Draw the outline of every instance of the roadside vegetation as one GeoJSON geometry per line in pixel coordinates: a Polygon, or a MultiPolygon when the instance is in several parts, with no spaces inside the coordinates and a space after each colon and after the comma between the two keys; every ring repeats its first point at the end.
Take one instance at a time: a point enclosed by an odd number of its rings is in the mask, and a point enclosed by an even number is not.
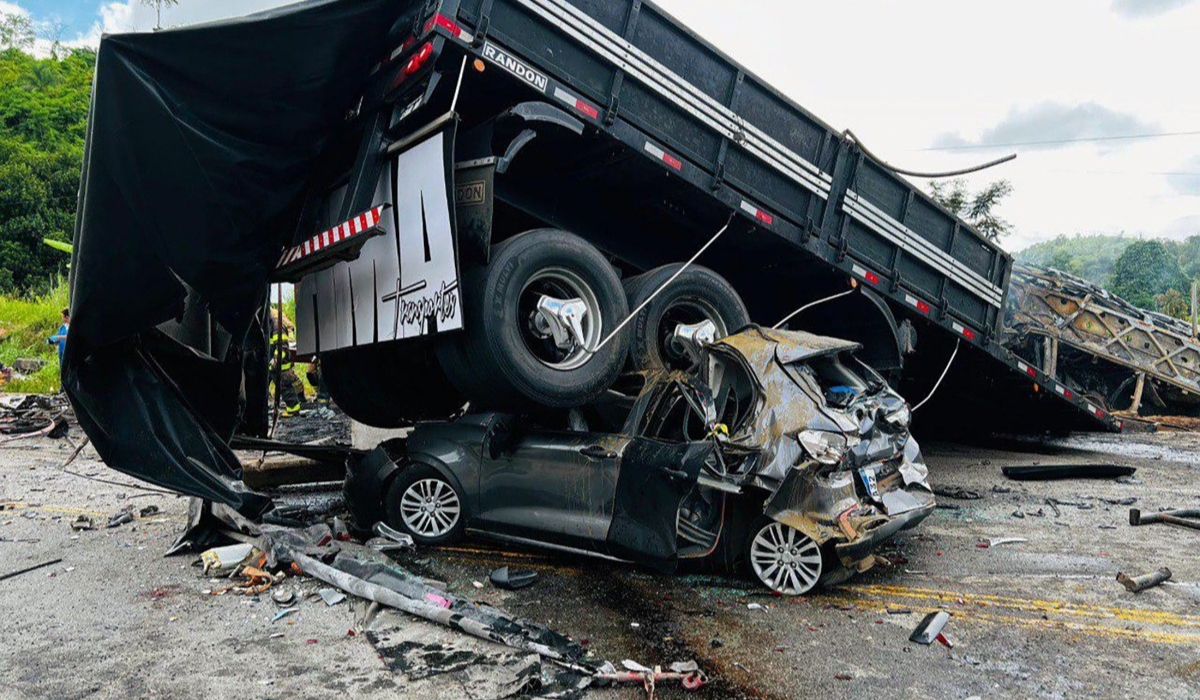
{"type": "Polygon", "coordinates": [[[64,279],[51,290],[40,295],[0,295],[0,363],[10,368],[17,359],[32,359],[41,360],[45,363],[39,372],[21,379],[16,379],[0,387],[0,391],[19,393],[54,393],[60,390],[59,370],[56,346],[47,344],[47,340],[58,328],[61,322],[60,313],[68,305],[68,290],[64,279]]]}

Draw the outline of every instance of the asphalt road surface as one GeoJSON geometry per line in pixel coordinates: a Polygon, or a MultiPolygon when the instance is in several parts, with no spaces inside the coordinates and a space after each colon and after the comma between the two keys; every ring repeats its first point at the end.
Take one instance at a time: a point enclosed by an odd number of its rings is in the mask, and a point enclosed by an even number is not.
{"type": "MultiPolygon", "coordinates": [[[[747,582],[702,572],[668,578],[621,566],[473,543],[447,550],[424,550],[406,559],[407,566],[451,585],[457,594],[487,601],[584,641],[595,657],[653,665],[695,659],[713,680],[695,694],[660,686],[659,698],[1200,698],[1200,532],[1163,525],[1131,528],[1125,498],[1148,513],[1163,508],[1200,507],[1200,434],[1173,434],[1078,437],[1058,442],[925,445],[935,486],[976,492],[938,499],[946,506],[890,550],[896,565],[871,571],[843,585],[799,600],[769,596],[747,582]],[[1011,482],[1000,475],[1002,465],[1098,461],[1138,466],[1135,483],[1109,481],[1011,482]],[[501,564],[540,571],[539,584],[515,594],[473,585],[501,564]],[[942,609],[953,614],[945,634],[954,647],[913,645],[907,637],[926,612],[942,609]],[[1144,573],[1165,565],[1175,573],[1172,582],[1135,596],[1114,581],[1117,571],[1144,573]],[[1021,538],[1027,541],[981,547],[993,538],[1021,538]]],[[[285,583],[302,597],[298,613],[272,623],[278,609],[268,594],[255,599],[205,594],[221,584],[203,576],[193,556],[162,558],[185,522],[186,500],[133,488],[133,481],[104,468],[87,449],[71,470],[126,485],[101,483],[61,471],[69,444],[48,440],[0,447],[0,575],[56,558],[61,563],[0,582],[0,698],[323,698],[335,693],[361,697],[470,698],[455,673],[414,680],[390,669],[363,632],[386,624],[410,640],[452,648],[454,634],[398,615],[384,615],[364,628],[365,606],[352,600],[330,608],[312,595],[320,585],[305,579],[285,583]],[[160,507],[160,513],[108,530],[103,521],[126,505],[160,507]],[[69,524],[80,514],[94,518],[100,529],[73,533],[69,524]]],[[[644,690],[591,691],[595,698],[644,698],[644,690]]]]}

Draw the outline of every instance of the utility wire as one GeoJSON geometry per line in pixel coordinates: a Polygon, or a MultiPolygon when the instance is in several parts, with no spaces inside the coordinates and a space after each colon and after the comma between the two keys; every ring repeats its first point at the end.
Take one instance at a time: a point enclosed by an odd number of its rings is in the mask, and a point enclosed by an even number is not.
{"type": "Polygon", "coordinates": [[[1146,139],[1175,137],[1200,136],[1200,131],[1186,131],[1182,132],[1167,132],[1163,133],[1096,137],[1020,142],[989,144],[967,144],[950,146],[930,147],[916,150],[923,152],[936,151],[976,150],[1030,146],[1057,145],[1080,143],[1146,139]]]}

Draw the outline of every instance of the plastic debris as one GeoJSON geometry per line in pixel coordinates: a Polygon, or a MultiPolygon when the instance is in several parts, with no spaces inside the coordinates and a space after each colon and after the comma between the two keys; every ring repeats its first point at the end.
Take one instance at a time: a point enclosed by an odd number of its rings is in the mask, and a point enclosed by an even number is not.
{"type": "Polygon", "coordinates": [[[71,529],[74,531],[89,531],[97,529],[93,520],[93,519],[85,515],[79,515],[71,524],[71,529]]]}
{"type": "Polygon", "coordinates": [[[295,594],[292,590],[282,589],[276,589],[272,594],[272,598],[275,603],[281,606],[289,606],[295,603],[296,598],[295,594]]]}
{"type": "Polygon", "coordinates": [[[279,620],[289,616],[298,612],[298,608],[291,607],[281,610],[272,618],[271,622],[273,623],[279,620]]]}
{"type": "Polygon", "coordinates": [[[345,594],[331,588],[323,588],[318,591],[319,597],[325,602],[327,606],[331,607],[344,602],[347,598],[345,594]]]}
{"type": "Polygon", "coordinates": [[[155,505],[150,505],[143,508],[139,510],[139,517],[145,518],[147,517],[151,517],[160,513],[159,507],[155,505]]]}
{"type": "Polygon", "coordinates": [[[533,585],[538,579],[538,572],[530,570],[511,570],[507,565],[493,570],[490,575],[490,580],[493,585],[504,590],[519,590],[533,585]]]}
{"type": "Polygon", "coordinates": [[[950,619],[950,614],[944,611],[936,611],[928,614],[918,625],[910,636],[909,641],[928,646],[932,644],[941,635],[943,630],[950,619]]]}
{"type": "Polygon", "coordinates": [[[255,548],[250,544],[243,543],[210,549],[201,554],[205,574],[231,571],[250,558],[255,548]]]}

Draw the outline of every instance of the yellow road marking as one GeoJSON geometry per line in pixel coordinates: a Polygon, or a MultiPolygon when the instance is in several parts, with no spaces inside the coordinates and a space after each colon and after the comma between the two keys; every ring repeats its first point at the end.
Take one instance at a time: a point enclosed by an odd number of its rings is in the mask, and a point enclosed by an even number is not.
{"type": "Polygon", "coordinates": [[[848,605],[864,611],[883,613],[888,609],[916,600],[942,603],[964,601],[962,606],[947,607],[954,617],[997,625],[1049,630],[1069,634],[1123,641],[1134,640],[1163,644],[1194,646],[1200,644],[1200,635],[1136,627],[1130,625],[1173,626],[1187,628],[1200,627],[1200,618],[1163,612],[1120,608],[1045,600],[876,585],[851,586],[839,588],[824,601],[848,605]],[[1054,619],[1004,614],[1008,610],[1045,615],[1052,613],[1068,619],[1054,619]],[[982,606],[997,608],[997,612],[983,612],[982,606]],[[1114,624],[1102,624],[1103,619],[1114,624]]]}
{"type": "Polygon", "coordinates": [[[1025,598],[880,585],[851,586],[846,589],[860,594],[955,602],[960,599],[967,605],[976,606],[980,605],[1013,610],[1036,612],[1054,612],[1080,617],[1115,619],[1131,622],[1200,628],[1200,616],[1174,614],[1168,612],[1129,608],[1123,608],[1030,598],[1025,598]]]}

